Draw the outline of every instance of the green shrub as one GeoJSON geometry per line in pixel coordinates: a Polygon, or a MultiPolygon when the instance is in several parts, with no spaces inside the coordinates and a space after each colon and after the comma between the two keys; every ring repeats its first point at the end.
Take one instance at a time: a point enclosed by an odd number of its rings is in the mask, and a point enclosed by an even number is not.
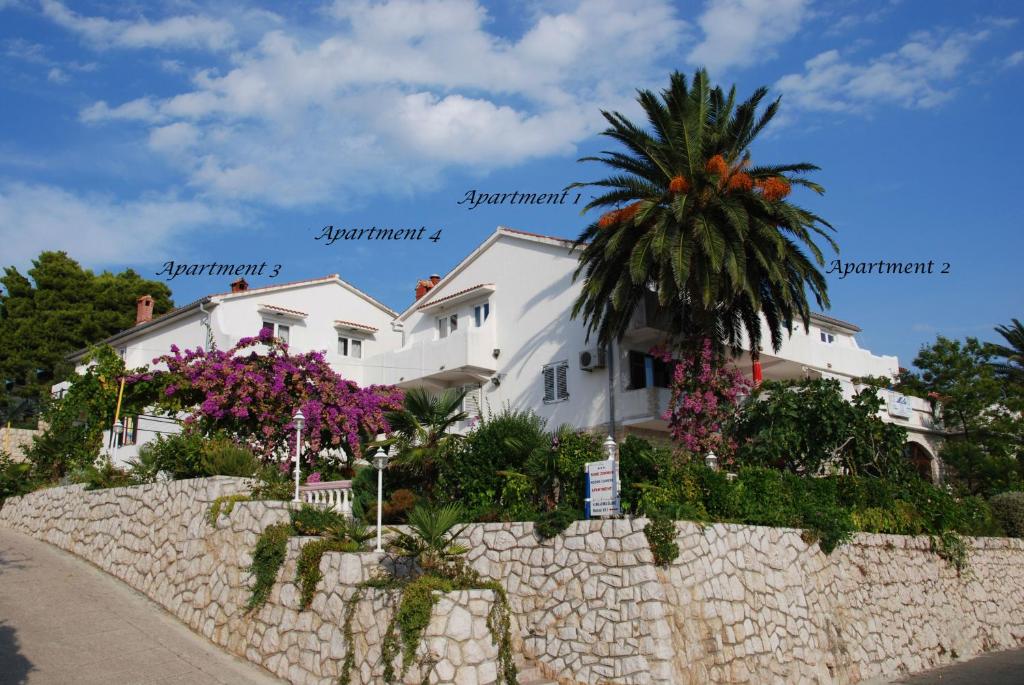
{"type": "Polygon", "coordinates": [[[277,465],[264,466],[257,474],[257,481],[251,492],[252,500],[266,500],[291,501],[294,495],[294,483],[286,472],[282,471],[277,465]]]}
{"type": "Polygon", "coordinates": [[[71,473],[71,478],[73,482],[85,484],[87,490],[93,490],[128,486],[136,484],[129,471],[115,467],[109,458],[101,458],[94,464],[77,470],[71,473]]]}
{"type": "Polygon", "coordinates": [[[300,509],[291,511],[291,521],[295,531],[299,535],[310,536],[325,535],[341,527],[346,526],[346,520],[343,515],[331,510],[304,504],[300,509]]]}
{"type": "Polygon", "coordinates": [[[213,476],[217,475],[243,477],[252,477],[260,470],[260,463],[255,456],[249,449],[222,435],[217,435],[210,438],[202,444],[200,458],[200,470],[204,476],[213,476]]]}
{"type": "Polygon", "coordinates": [[[161,471],[169,472],[175,480],[200,477],[207,475],[202,466],[202,453],[204,438],[196,432],[186,431],[182,433],[168,436],[160,435],[155,440],[140,446],[138,462],[146,464],[146,468],[154,473],[161,471]]]}
{"type": "Polygon", "coordinates": [[[652,446],[648,441],[630,434],[621,444],[619,450],[619,458],[620,478],[622,482],[621,502],[625,512],[641,513],[640,500],[644,493],[644,487],[658,482],[671,465],[671,452],[666,449],[652,446]]]}
{"type": "Polygon", "coordinates": [[[593,434],[584,432],[563,430],[559,432],[555,449],[558,476],[560,487],[560,496],[558,505],[573,509],[582,509],[584,504],[585,476],[584,468],[586,463],[605,459],[600,440],[593,434]]]}
{"type": "Polygon", "coordinates": [[[539,539],[544,540],[550,539],[562,533],[569,525],[578,520],[582,519],[582,512],[565,508],[556,508],[556,509],[540,514],[535,522],[535,532],[539,539]]]}
{"type": "Polygon", "coordinates": [[[644,531],[653,555],[656,565],[666,566],[678,558],[680,550],[676,541],[676,528],[672,519],[658,518],[652,520],[645,526],[644,531]]]}
{"type": "Polygon", "coordinates": [[[983,537],[996,537],[1006,535],[1001,519],[996,514],[992,506],[982,498],[977,496],[968,496],[962,498],[959,503],[961,512],[960,518],[962,522],[958,529],[964,535],[983,537]]]}
{"type": "Polygon", "coordinates": [[[498,501],[504,485],[500,471],[526,472],[526,461],[539,443],[551,443],[545,431],[545,420],[531,411],[517,411],[508,408],[485,420],[463,440],[453,446],[439,463],[439,484],[435,489],[441,501],[458,501],[465,507],[469,518],[475,520],[488,512],[494,512],[499,518],[498,501]]]}
{"type": "Polygon", "coordinates": [[[535,489],[529,478],[523,474],[512,471],[503,471],[499,474],[505,479],[500,498],[500,507],[509,521],[523,521],[530,520],[536,517],[536,509],[532,502],[532,497],[535,493],[535,489]]]}
{"type": "Polygon", "coordinates": [[[995,495],[989,501],[994,518],[998,521],[1006,535],[1013,537],[1024,537],[1024,492],[1016,491],[995,495]]]}
{"type": "Polygon", "coordinates": [[[32,475],[32,464],[25,462],[15,462],[11,456],[5,452],[0,451],[0,507],[6,498],[23,495],[35,489],[36,483],[32,475]]]}
{"type": "Polygon", "coordinates": [[[782,527],[795,527],[798,522],[791,491],[788,486],[791,481],[785,480],[782,472],[766,468],[752,467],[741,469],[735,484],[732,512],[732,517],[744,523],[758,525],[782,527]]]}

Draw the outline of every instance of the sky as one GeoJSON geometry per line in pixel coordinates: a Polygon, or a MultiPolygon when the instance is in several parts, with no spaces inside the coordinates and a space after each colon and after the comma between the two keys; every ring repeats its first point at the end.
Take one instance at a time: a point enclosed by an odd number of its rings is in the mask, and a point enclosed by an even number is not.
{"type": "MultiPolygon", "coordinates": [[[[751,148],[757,163],[812,162],[825,196],[797,188],[791,198],[834,224],[842,262],[934,261],[933,274],[829,274],[830,315],[861,325],[860,345],[909,365],[919,348],[937,336],[994,338],[993,327],[1024,316],[1020,195],[1022,191],[1020,113],[1024,108],[1024,29],[1019,1],[845,0],[560,0],[542,1],[408,0],[269,3],[175,0],[157,3],[0,0],[0,264],[25,270],[42,250],[63,250],[93,271],[132,269],[161,281],[166,264],[267,263],[266,276],[247,279],[256,287],[335,273],[400,312],[412,301],[416,279],[448,271],[499,225],[573,239],[593,219],[576,205],[506,206],[458,204],[469,191],[559,193],[568,183],[600,179],[606,170],[577,158],[616,147],[603,136],[602,108],[641,121],[636,88],[664,89],[670,73],[706,67],[715,83],[736,85],[741,98],[762,85],[781,100],[780,114],[751,148]],[[396,242],[315,240],[326,224],[341,228],[425,228],[422,240],[396,242]]],[[[231,277],[179,276],[168,282],[178,305],[226,289],[231,277]]]]}

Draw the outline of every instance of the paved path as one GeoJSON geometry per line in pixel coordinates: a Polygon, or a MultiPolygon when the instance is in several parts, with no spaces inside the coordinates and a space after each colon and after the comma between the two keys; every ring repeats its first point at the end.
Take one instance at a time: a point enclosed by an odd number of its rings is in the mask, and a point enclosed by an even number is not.
{"type": "Polygon", "coordinates": [[[282,683],[267,672],[239,658],[233,657],[194,633],[167,612],[126,585],[85,562],[50,545],[0,527],[0,685],[26,684],[31,685],[150,685],[259,684],[282,683]]]}
{"type": "Polygon", "coordinates": [[[960,664],[955,664],[905,678],[897,682],[908,685],[1021,685],[1024,681],[1024,649],[1015,649],[984,654],[960,664]]]}

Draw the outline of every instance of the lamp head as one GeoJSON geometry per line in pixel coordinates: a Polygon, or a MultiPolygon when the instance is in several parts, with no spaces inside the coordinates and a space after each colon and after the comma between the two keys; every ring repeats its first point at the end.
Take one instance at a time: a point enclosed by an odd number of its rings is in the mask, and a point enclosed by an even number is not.
{"type": "Polygon", "coordinates": [[[706,455],[705,460],[705,465],[709,468],[713,470],[718,470],[718,458],[712,450],[706,455]]]}
{"type": "Polygon", "coordinates": [[[301,411],[299,409],[293,417],[293,420],[298,431],[303,428],[305,417],[301,411]]]}
{"type": "Polygon", "coordinates": [[[113,426],[113,430],[116,435],[120,436],[124,431],[124,426],[119,422],[113,426]]]}
{"type": "Polygon", "coordinates": [[[383,471],[386,467],[390,458],[387,452],[382,448],[378,448],[373,458],[373,466],[379,471],[383,471]]]}
{"type": "Polygon", "coordinates": [[[612,460],[616,459],[618,452],[618,446],[613,437],[610,434],[603,443],[602,446],[604,452],[607,459],[612,460]]]}

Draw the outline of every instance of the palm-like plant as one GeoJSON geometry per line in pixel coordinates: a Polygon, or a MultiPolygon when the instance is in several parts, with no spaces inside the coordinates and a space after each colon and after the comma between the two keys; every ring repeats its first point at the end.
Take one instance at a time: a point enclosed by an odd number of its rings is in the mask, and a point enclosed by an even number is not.
{"type": "Polygon", "coordinates": [[[768,90],[759,87],[748,100],[736,105],[735,86],[726,95],[720,87],[710,88],[705,70],[699,70],[688,88],[685,75],[672,73],[670,87],[659,95],[643,89],[637,97],[648,117],[651,133],[617,113],[601,112],[611,125],[602,133],[625,146],[626,152],[609,151],[579,161],[600,161],[619,173],[602,180],[569,186],[607,188],[583,209],[616,207],[588,226],[577,239],[577,246],[584,245],[575,278],[584,277],[583,289],[575,304],[572,316],[581,316],[602,345],[623,336],[635,307],[650,293],[669,316],[670,330],[679,341],[707,338],[739,350],[744,331],[755,356],[762,345],[761,314],[766,318],[772,347],[777,349],[797,318],[807,327],[810,313],[805,287],[809,288],[819,306],[828,307],[826,282],[818,267],[824,264],[824,257],[814,240],[817,235],[836,248],[826,229],[834,230],[823,218],[786,200],[792,185],[802,185],[822,194],[822,187],[798,175],[818,168],[810,163],[752,166],[749,147],[779,109],[779,99],[757,111],[768,90]]]}
{"type": "Polygon", "coordinates": [[[409,469],[424,477],[427,482],[434,482],[429,476],[435,471],[437,456],[449,442],[461,439],[460,435],[450,432],[455,425],[469,416],[461,408],[466,392],[458,389],[448,389],[439,394],[432,394],[421,388],[414,388],[405,392],[402,410],[387,413],[386,417],[393,432],[397,434],[398,455],[395,461],[396,466],[409,469]]]}
{"type": "Polygon", "coordinates": [[[1001,359],[1003,361],[994,361],[991,365],[999,376],[1012,383],[1024,386],[1024,327],[1018,319],[1014,318],[1010,326],[1002,325],[998,326],[994,329],[1005,339],[1007,345],[989,344],[986,351],[993,356],[1001,359]]]}
{"type": "Polygon", "coordinates": [[[434,572],[468,552],[470,549],[453,541],[465,530],[466,526],[456,529],[456,525],[463,519],[463,508],[455,502],[441,507],[430,507],[418,506],[409,513],[407,524],[411,530],[407,533],[396,529],[390,529],[396,535],[389,544],[392,550],[401,555],[414,558],[425,572],[434,572]]]}

